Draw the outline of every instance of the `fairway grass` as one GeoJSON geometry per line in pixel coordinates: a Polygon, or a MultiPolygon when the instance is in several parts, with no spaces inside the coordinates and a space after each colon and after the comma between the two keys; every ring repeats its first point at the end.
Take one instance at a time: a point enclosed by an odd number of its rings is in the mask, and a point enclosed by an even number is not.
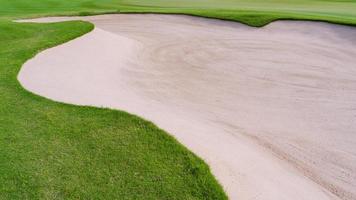
{"type": "Polygon", "coordinates": [[[26,91],[21,87],[16,78],[23,63],[40,51],[67,41],[90,31],[94,27],[89,23],[77,21],[51,24],[21,24],[6,22],[0,24],[0,131],[0,199],[143,199],[226,199],[223,190],[211,174],[207,165],[181,145],[174,139],[151,123],[124,112],[98,108],[74,106],[54,102],[26,91]]]}
{"type": "Polygon", "coordinates": [[[164,13],[185,14],[215,18],[237,21],[252,26],[260,27],[276,20],[286,19],[293,20],[308,20],[323,21],[342,24],[352,25],[356,25],[356,1],[352,0],[335,1],[331,0],[254,0],[250,1],[244,0],[200,0],[196,1],[190,0],[78,0],[74,1],[68,0],[18,0],[14,1],[4,0],[0,0],[0,18],[6,19],[61,15],[88,15],[108,13],[164,13]]]}

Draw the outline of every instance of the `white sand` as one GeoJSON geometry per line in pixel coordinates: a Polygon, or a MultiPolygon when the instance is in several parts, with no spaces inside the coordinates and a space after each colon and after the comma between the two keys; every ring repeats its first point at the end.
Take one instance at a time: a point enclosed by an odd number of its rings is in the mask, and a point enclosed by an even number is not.
{"type": "MultiPolygon", "coordinates": [[[[81,18],[96,24],[94,32],[60,46],[42,52],[23,66],[18,78],[25,88],[37,94],[59,101],[82,105],[104,106],[124,110],[144,117],[175,136],[179,141],[208,162],[214,174],[222,184],[231,199],[296,200],[356,199],[356,28],[313,22],[280,21],[259,29],[248,27],[238,23],[184,16],[154,15],[105,15],[81,18]]],[[[39,22],[67,20],[76,18],[48,18],[33,20],[39,22]]]]}

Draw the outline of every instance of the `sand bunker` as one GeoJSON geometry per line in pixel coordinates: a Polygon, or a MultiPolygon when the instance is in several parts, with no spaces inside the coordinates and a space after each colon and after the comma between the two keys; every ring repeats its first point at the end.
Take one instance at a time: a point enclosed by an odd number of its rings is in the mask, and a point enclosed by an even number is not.
{"type": "Polygon", "coordinates": [[[175,136],[179,141],[208,162],[212,170],[224,187],[231,199],[296,200],[356,199],[356,28],[313,22],[280,21],[258,29],[232,22],[184,16],[154,15],[104,15],[100,16],[68,18],[50,18],[33,20],[39,22],[58,21],[72,19],[85,19],[95,24],[96,28],[91,33],[60,46],[42,52],[23,66],[18,78],[25,88],[37,94],[59,101],[75,104],[108,107],[124,110],[146,118],[175,136]]]}

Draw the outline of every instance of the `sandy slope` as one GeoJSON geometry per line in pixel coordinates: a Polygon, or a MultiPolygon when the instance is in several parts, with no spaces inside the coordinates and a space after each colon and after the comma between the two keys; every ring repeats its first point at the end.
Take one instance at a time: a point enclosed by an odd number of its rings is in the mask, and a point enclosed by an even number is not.
{"type": "MultiPolygon", "coordinates": [[[[313,22],[302,22],[280,21],[259,29],[252,28],[236,23],[183,16],[153,15],[105,15],[82,18],[94,23],[97,27],[94,31],[80,38],[63,45],[44,51],[24,65],[18,78],[25,88],[37,94],[63,102],[117,108],[145,117],[175,136],[178,140],[207,161],[215,174],[226,190],[231,199],[297,200],[356,199],[356,28],[313,22]]],[[[67,20],[67,18],[47,18],[34,21],[50,21],[67,20]]]]}

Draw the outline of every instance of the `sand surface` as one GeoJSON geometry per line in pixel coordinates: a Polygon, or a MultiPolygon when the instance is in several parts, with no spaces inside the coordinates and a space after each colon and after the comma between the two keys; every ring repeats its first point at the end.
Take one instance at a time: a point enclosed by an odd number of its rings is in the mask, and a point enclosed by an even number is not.
{"type": "Polygon", "coordinates": [[[231,199],[248,200],[297,200],[356,199],[356,28],[317,22],[278,21],[258,30],[238,23],[194,17],[170,15],[104,15],[88,17],[36,19],[31,21],[45,22],[75,19],[83,19],[94,23],[96,27],[91,33],[62,45],[42,52],[23,66],[18,78],[25,88],[35,93],[55,100],[74,104],[116,108],[144,117],[170,133],[209,164],[231,199]]]}

